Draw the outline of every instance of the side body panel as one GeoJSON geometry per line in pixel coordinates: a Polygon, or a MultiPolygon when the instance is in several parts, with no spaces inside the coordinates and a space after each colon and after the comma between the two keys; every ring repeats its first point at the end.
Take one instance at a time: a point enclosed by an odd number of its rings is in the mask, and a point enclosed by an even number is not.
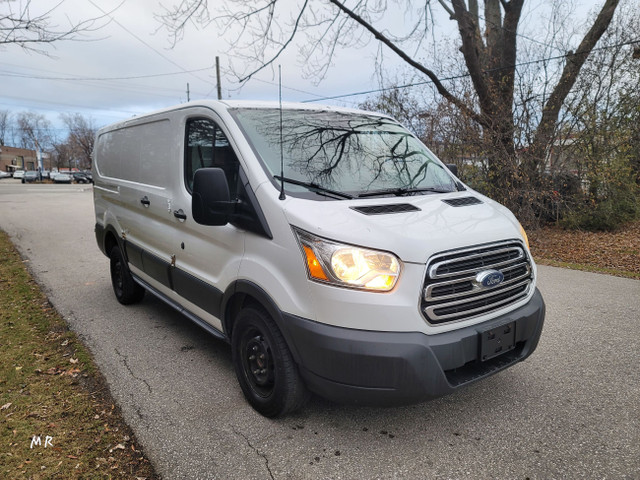
{"type": "Polygon", "coordinates": [[[186,119],[196,116],[210,116],[214,113],[209,109],[188,108],[176,110],[119,125],[116,129],[100,132],[97,139],[94,163],[96,222],[103,227],[112,226],[121,238],[132,273],[166,298],[182,306],[222,332],[221,312],[222,293],[236,277],[244,249],[244,232],[231,225],[212,227],[195,224],[191,214],[191,196],[184,185],[184,148],[186,119]]]}

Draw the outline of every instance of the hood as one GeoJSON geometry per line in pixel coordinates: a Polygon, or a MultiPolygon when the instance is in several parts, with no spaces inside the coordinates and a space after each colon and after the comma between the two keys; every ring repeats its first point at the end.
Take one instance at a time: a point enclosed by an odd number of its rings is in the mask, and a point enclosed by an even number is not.
{"type": "Polygon", "coordinates": [[[334,201],[315,201],[289,197],[285,205],[285,214],[290,224],[322,237],[343,243],[392,252],[404,262],[424,264],[434,254],[443,251],[503,240],[521,238],[517,220],[505,207],[471,190],[449,194],[431,194],[418,196],[334,201]]]}

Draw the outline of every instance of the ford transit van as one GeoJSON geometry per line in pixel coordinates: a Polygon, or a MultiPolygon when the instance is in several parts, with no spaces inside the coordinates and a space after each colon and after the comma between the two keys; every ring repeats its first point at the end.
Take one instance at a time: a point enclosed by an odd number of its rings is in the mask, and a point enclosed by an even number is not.
{"type": "Polygon", "coordinates": [[[390,117],[376,113],[314,105],[219,101],[200,101],[180,105],[102,128],[96,135],[93,168],[97,244],[109,259],[113,289],[120,304],[139,302],[147,291],[158,297],[209,332],[230,343],[235,371],[246,400],[259,412],[272,418],[301,407],[310,391],[335,401],[371,405],[396,405],[417,402],[447,394],[523,360],[535,350],[542,330],[546,307],[536,286],[536,269],[524,230],[509,210],[465,185],[412,134],[390,117]]]}

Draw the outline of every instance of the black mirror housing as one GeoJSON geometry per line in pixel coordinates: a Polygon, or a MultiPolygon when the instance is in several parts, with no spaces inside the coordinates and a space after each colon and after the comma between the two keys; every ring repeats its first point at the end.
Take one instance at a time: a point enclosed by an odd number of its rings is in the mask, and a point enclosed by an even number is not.
{"type": "Polygon", "coordinates": [[[232,206],[227,179],[223,170],[219,168],[201,168],[196,171],[194,175],[192,198],[192,214],[195,221],[200,224],[211,226],[220,226],[228,224],[232,206]]]}
{"type": "Polygon", "coordinates": [[[445,164],[445,165],[450,171],[453,175],[457,177],[458,175],[458,168],[456,164],[445,164]]]}

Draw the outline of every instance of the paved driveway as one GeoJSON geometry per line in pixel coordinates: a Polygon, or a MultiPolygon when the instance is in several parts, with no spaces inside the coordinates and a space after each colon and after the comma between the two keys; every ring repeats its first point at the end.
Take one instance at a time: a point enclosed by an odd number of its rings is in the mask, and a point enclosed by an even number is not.
{"type": "Polygon", "coordinates": [[[234,375],[228,345],[210,337],[149,295],[138,306],[122,307],[114,298],[109,281],[108,259],[99,252],[93,235],[92,187],[53,185],[0,184],[0,227],[11,235],[52,302],[91,350],[119,405],[158,471],[166,479],[236,478],[240,479],[499,478],[543,479],[558,478],[640,478],[640,281],[546,267],[539,268],[539,285],[547,303],[547,320],[539,348],[527,361],[451,396],[424,404],[392,409],[357,408],[338,405],[314,398],[302,412],[280,420],[268,420],[255,413],[244,401],[234,375]]]}

